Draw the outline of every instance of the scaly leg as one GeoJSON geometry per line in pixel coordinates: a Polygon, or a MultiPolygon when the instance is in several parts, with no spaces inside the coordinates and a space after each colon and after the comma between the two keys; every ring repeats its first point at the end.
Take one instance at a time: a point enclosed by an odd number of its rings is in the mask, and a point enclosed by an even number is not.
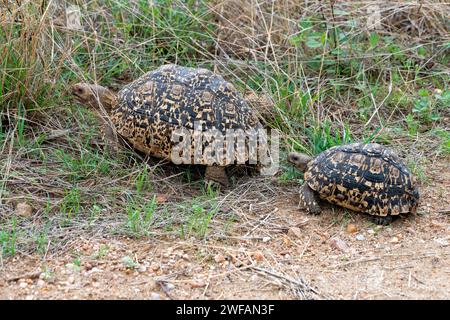
{"type": "Polygon", "coordinates": [[[307,209],[308,213],[312,214],[317,215],[321,213],[321,209],[319,205],[319,198],[316,192],[309,187],[307,183],[304,183],[300,190],[300,199],[299,206],[303,206],[307,209]]]}
{"type": "Polygon", "coordinates": [[[105,150],[110,153],[115,154],[113,155],[118,156],[119,153],[122,146],[118,137],[117,134],[112,126],[108,121],[104,121],[104,126],[103,128],[104,132],[105,150]]]}
{"type": "Polygon", "coordinates": [[[205,177],[205,184],[207,185],[212,182],[213,183],[218,183],[226,187],[230,185],[228,177],[226,173],[225,167],[221,166],[209,166],[206,168],[205,177]]]}

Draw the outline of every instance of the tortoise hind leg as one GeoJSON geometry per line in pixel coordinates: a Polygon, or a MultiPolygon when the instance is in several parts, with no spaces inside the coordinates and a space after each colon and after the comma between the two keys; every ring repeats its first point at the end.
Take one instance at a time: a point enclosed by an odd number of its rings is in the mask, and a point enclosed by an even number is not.
{"type": "Polygon", "coordinates": [[[390,215],[384,216],[378,216],[372,215],[374,216],[370,216],[370,220],[374,223],[378,225],[382,225],[386,226],[390,224],[393,220],[394,222],[394,216],[390,215]]]}
{"type": "Polygon", "coordinates": [[[230,185],[227,173],[226,172],[225,167],[221,166],[209,166],[206,168],[205,177],[205,183],[206,185],[210,183],[210,182],[217,183],[226,187],[230,185]]]}
{"type": "Polygon", "coordinates": [[[321,213],[321,209],[319,205],[319,198],[316,192],[309,187],[307,183],[304,183],[300,190],[300,199],[299,206],[303,206],[307,209],[308,213],[312,214],[317,215],[321,213]]]}

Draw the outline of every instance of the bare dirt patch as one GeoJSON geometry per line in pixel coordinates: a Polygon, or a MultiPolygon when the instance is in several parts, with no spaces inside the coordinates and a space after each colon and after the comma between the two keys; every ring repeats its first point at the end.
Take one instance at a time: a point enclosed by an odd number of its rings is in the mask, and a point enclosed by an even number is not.
{"type": "Polygon", "coordinates": [[[242,221],[233,225],[233,230],[222,237],[217,235],[206,239],[190,238],[181,241],[179,237],[133,239],[118,237],[99,237],[86,238],[76,237],[64,251],[51,257],[21,254],[1,261],[0,278],[0,299],[266,299],[450,299],[450,195],[450,163],[441,160],[428,165],[426,171],[427,181],[421,188],[421,204],[418,215],[398,220],[388,227],[375,226],[364,216],[329,206],[321,216],[309,216],[302,210],[297,208],[296,188],[283,187],[276,198],[268,204],[267,213],[245,212],[240,217],[242,221]],[[251,220],[253,228],[241,228],[251,220]]]}

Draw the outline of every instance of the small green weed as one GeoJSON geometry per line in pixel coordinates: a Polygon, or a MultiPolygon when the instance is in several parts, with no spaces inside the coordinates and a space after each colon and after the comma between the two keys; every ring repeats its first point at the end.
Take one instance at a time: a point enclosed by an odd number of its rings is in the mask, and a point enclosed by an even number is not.
{"type": "MultiPolygon", "coordinates": [[[[156,194],[150,201],[146,202],[142,205],[138,203],[138,201],[134,199],[130,201],[126,208],[127,216],[126,228],[133,236],[138,237],[148,235],[150,226],[153,222],[153,218],[157,205],[156,194]]],[[[139,201],[143,201],[141,198],[139,201]]]]}

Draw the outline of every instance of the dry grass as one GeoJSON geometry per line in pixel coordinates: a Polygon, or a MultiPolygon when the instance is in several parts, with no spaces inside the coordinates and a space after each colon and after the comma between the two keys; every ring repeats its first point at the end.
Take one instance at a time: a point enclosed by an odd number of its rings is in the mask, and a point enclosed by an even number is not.
{"type": "Polygon", "coordinates": [[[0,227],[3,255],[38,253],[48,256],[65,252],[77,236],[102,237],[105,233],[138,237],[191,237],[220,239],[270,236],[273,232],[286,232],[278,228],[280,217],[272,219],[275,195],[286,192],[285,186],[296,188],[299,176],[284,166],[274,179],[235,175],[235,188],[219,191],[202,189],[198,168],[177,167],[124,150],[119,159],[104,153],[97,122],[91,111],[74,104],[67,96],[67,86],[81,80],[101,83],[117,89],[141,73],[166,62],[211,68],[237,84],[241,90],[265,94],[275,102],[275,107],[262,113],[266,124],[281,131],[284,150],[305,150],[312,154],[348,140],[379,141],[390,144],[415,165],[416,174],[424,176],[422,162],[448,156],[449,127],[449,108],[441,105],[437,92],[448,92],[448,57],[450,5],[444,1],[398,2],[379,2],[382,28],[375,32],[366,28],[368,7],[376,2],[311,1],[306,5],[297,1],[234,0],[190,3],[175,1],[140,12],[135,1],[97,1],[98,5],[82,1],[82,31],[67,27],[63,1],[22,1],[2,7],[0,19],[0,109],[1,113],[0,142],[0,227]],[[148,226],[140,215],[135,222],[133,214],[145,214],[146,204],[157,196],[157,207],[148,226]],[[16,217],[15,204],[26,200],[34,209],[32,217],[16,217]],[[419,112],[412,111],[421,98],[427,99],[428,107],[419,112]],[[302,20],[313,32],[303,40],[302,20]],[[372,49],[369,43],[373,32],[381,37],[372,49]],[[428,97],[417,96],[418,89],[427,89],[428,97]],[[143,178],[144,190],[138,191],[138,180],[143,178]],[[212,214],[212,221],[203,220],[207,214],[212,214]],[[12,242],[14,250],[7,249],[12,242]]]}

